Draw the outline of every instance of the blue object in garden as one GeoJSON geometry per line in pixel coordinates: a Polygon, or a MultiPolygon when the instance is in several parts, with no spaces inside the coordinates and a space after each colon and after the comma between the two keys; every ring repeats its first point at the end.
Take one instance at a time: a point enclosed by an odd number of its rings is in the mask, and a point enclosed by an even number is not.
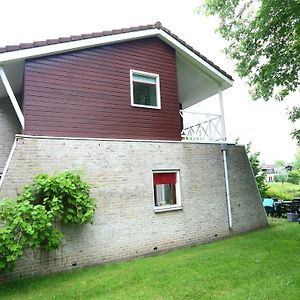
{"type": "Polygon", "coordinates": [[[266,207],[274,207],[274,200],[271,198],[264,198],[263,202],[263,206],[266,207]]]}
{"type": "Polygon", "coordinates": [[[271,215],[273,218],[275,211],[275,203],[273,199],[271,198],[264,198],[263,203],[264,208],[267,216],[271,215]]]}

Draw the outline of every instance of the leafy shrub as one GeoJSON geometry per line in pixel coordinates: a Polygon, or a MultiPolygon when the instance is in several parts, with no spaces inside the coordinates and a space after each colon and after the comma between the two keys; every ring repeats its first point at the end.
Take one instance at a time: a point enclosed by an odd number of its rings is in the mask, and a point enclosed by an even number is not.
{"type": "Polygon", "coordinates": [[[281,183],[287,182],[288,178],[288,172],[283,168],[281,168],[278,172],[278,174],[274,176],[275,183],[276,182],[283,182],[281,183]]]}
{"type": "Polygon", "coordinates": [[[280,200],[291,201],[293,199],[293,195],[285,192],[283,192],[272,190],[272,188],[270,188],[270,189],[266,191],[266,196],[267,198],[271,198],[280,200]]]}
{"type": "Polygon", "coordinates": [[[256,182],[261,198],[262,198],[266,197],[266,193],[269,188],[265,181],[265,172],[263,172],[261,167],[259,156],[260,156],[260,152],[251,153],[251,143],[248,143],[246,147],[246,150],[248,157],[256,182]]]}
{"type": "Polygon", "coordinates": [[[293,184],[294,184],[298,185],[300,181],[300,174],[299,170],[292,170],[288,172],[288,179],[287,181],[293,184]]]}
{"type": "Polygon", "coordinates": [[[36,176],[32,185],[26,185],[23,190],[23,193],[17,197],[16,201],[7,200],[0,203],[0,220],[3,224],[0,228],[0,271],[6,269],[12,269],[17,259],[23,255],[25,249],[29,248],[34,249],[42,246],[46,250],[57,249],[61,243],[63,238],[63,233],[54,225],[61,221],[64,223],[92,223],[95,210],[95,206],[94,199],[89,196],[90,186],[81,180],[80,175],[76,172],[69,171],[54,176],[50,176],[46,174],[41,174],[36,176]]]}

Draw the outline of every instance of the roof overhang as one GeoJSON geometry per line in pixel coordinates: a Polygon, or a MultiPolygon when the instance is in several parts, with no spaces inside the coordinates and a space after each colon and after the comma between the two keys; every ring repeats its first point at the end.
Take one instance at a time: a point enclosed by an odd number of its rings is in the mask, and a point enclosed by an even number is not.
{"type": "MultiPolygon", "coordinates": [[[[16,95],[20,94],[22,86],[24,60],[30,59],[84,49],[92,47],[124,42],[139,39],[151,37],[158,37],[176,50],[177,64],[178,84],[180,102],[186,107],[194,104],[215,94],[220,90],[224,90],[232,86],[233,82],[231,76],[226,73],[195,51],[174,35],[168,33],[164,27],[113,34],[72,41],[58,43],[6,52],[0,54],[0,64],[4,69],[16,95]]],[[[0,82],[0,98],[6,96],[5,91],[0,82]]]]}

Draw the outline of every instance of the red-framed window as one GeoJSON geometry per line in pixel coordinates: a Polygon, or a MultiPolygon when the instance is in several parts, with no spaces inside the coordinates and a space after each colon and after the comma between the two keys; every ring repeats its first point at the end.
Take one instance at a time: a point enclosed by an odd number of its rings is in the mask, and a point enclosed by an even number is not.
{"type": "Polygon", "coordinates": [[[154,197],[154,201],[155,207],[159,207],[175,205],[181,204],[179,202],[179,192],[178,194],[179,186],[178,178],[179,174],[178,171],[172,171],[174,172],[168,171],[161,171],[157,172],[153,172],[154,197]]]}

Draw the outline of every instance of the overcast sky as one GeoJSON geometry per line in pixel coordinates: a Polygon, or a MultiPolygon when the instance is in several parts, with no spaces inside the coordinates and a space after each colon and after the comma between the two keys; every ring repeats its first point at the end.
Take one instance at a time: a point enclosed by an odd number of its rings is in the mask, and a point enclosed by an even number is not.
{"type": "MultiPolygon", "coordinates": [[[[246,144],[251,141],[253,146],[253,151],[261,151],[261,160],[270,163],[278,159],[282,159],[288,162],[293,160],[296,149],[296,142],[290,138],[289,132],[293,129],[294,125],[287,120],[286,111],[287,106],[296,105],[299,99],[299,93],[290,96],[288,100],[281,103],[271,101],[266,103],[262,101],[253,102],[249,96],[245,85],[234,72],[232,62],[228,61],[222,51],[226,44],[215,32],[216,20],[195,14],[194,10],[200,4],[201,0],[170,1],[154,0],[150,1],[134,0],[112,0],[108,1],[94,0],[74,1],[60,0],[43,1],[39,0],[1,0],[0,46],[73,35],[140,25],[153,24],[157,21],[161,21],[163,25],[198,50],[223,69],[234,76],[235,82],[233,87],[224,92],[224,99],[226,130],[229,142],[234,142],[238,137],[240,143],[246,144]]],[[[216,109],[214,103],[206,103],[201,106],[202,112],[215,113],[216,109]]]]}

